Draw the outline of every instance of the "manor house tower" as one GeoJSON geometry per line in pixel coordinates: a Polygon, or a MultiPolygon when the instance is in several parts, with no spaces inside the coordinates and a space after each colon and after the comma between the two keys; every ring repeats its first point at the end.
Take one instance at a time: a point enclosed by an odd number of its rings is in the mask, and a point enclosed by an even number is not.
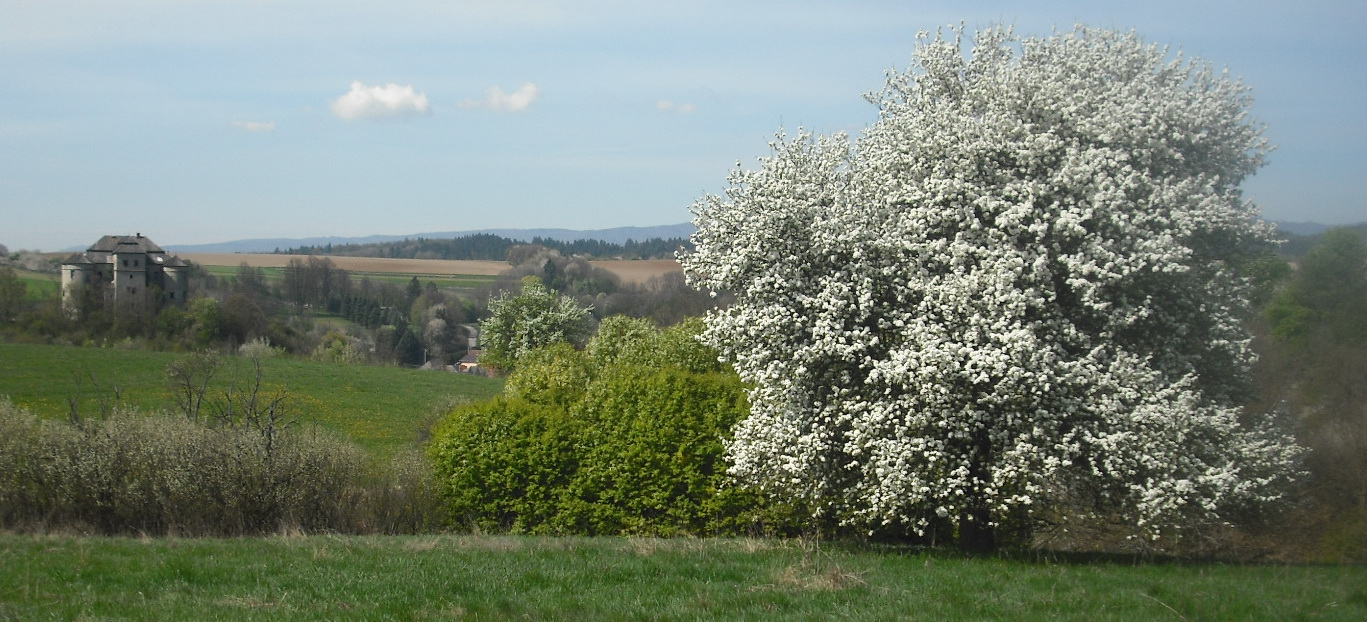
{"type": "Polygon", "coordinates": [[[106,235],[85,251],[73,254],[63,261],[61,268],[64,302],[70,305],[73,292],[77,287],[103,287],[106,299],[123,307],[145,308],[155,295],[167,303],[182,305],[187,297],[188,264],[174,255],[170,255],[149,239],[139,233],[133,236],[106,235]]]}

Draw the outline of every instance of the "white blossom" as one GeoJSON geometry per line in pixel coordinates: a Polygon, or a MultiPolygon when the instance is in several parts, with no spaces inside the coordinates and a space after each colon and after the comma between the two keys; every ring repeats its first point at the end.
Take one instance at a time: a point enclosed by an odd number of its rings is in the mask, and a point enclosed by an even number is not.
{"type": "Polygon", "coordinates": [[[1239,424],[1251,354],[1243,324],[1247,283],[1236,271],[1241,254],[1268,242],[1270,233],[1238,188],[1261,165],[1268,148],[1261,127],[1249,120],[1250,90],[1199,61],[1184,59],[1130,34],[1084,28],[1044,38],[1021,38],[1001,27],[980,31],[968,55],[961,31],[920,36],[911,70],[890,74],[885,89],[869,96],[881,115],[853,144],[845,135],[778,137],[758,170],[734,170],[725,196],[706,196],[695,203],[695,250],[682,257],[690,282],[706,290],[735,292],[736,304],[708,315],[707,339],[751,385],[752,415],[738,425],[727,448],[735,476],[776,494],[807,501],[852,523],[923,529],[932,521],[996,523],[1085,495],[1126,513],[1149,534],[1193,518],[1218,519],[1223,508],[1273,499],[1298,454],[1284,433],[1239,424]]]}
{"type": "Polygon", "coordinates": [[[511,369],[522,356],[540,347],[563,341],[573,342],[588,334],[587,322],[589,309],[580,307],[571,299],[559,295],[548,288],[535,275],[522,278],[520,293],[503,292],[489,301],[489,317],[480,322],[481,338],[484,349],[480,359],[481,364],[505,370],[511,369]]]}

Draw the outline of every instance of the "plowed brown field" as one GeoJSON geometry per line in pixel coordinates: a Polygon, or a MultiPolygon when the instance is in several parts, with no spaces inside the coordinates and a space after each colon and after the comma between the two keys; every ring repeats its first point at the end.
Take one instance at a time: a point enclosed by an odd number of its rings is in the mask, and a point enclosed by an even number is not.
{"type": "MultiPolygon", "coordinates": [[[[434,260],[351,257],[343,256],[327,256],[338,267],[347,271],[398,274],[428,274],[493,276],[511,268],[506,262],[491,261],[434,260]]],[[[307,260],[308,256],[275,254],[224,253],[186,253],[178,255],[185,259],[205,266],[236,266],[245,263],[253,267],[285,267],[291,259],[307,260]]],[[[676,260],[605,260],[590,262],[595,266],[611,271],[625,282],[642,283],[653,277],[682,270],[676,260]]]]}

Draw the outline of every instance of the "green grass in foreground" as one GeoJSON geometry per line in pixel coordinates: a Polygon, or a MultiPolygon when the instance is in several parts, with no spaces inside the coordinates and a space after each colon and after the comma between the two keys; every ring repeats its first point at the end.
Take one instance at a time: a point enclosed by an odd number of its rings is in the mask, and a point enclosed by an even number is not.
{"type": "MultiPolygon", "coordinates": [[[[340,432],[377,455],[387,455],[412,444],[422,427],[438,408],[457,399],[482,400],[499,393],[503,384],[498,380],[468,375],[390,367],[347,365],[289,358],[263,359],[266,391],[282,389],[289,393],[288,416],[340,432]]],[[[166,366],[182,355],[150,351],[0,343],[0,396],[9,396],[16,405],[44,417],[65,417],[69,399],[79,398],[85,416],[98,416],[100,399],[111,399],[117,387],[120,403],[146,411],[166,410],[173,404],[165,375],[166,366]]],[[[214,384],[219,395],[235,372],[241,389],[248,387],[252,379],[249,360],[225,356],[225,366],[214,384]]]]}
{"type": "Polygon", "coordinates": [[[454,619],[623,620],[815,620],[838,619],[879,620],[1358,620],[1367,619],[1367,568],[1354,567],[1032,561],[960,558],[952,554],[829,547],[819,550],[788,541],[543,538],[467,536],[348,537],[323,536],[225,540],[88,538],[0,535],[0,619],[167,620],[443,620],[454,619]]]}

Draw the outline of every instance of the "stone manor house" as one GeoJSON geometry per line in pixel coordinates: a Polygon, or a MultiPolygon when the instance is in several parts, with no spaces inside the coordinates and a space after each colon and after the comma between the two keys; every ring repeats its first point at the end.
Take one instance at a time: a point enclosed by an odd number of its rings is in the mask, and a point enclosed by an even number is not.
{"type": "Polygon", "coordinates": [[[61,264],[63,296],[68,304],[76,286],[96,286],[105,288],[105,298],[119,305],[143,308],[151,301],[150,296],[156,295],[166,302],[179,305],[183,304],[188,293],[188,263],[173,255],[169,254],[149,239],[139,233],[133,236],[106,235],[86,250],[67,257],[61,264]]]}

